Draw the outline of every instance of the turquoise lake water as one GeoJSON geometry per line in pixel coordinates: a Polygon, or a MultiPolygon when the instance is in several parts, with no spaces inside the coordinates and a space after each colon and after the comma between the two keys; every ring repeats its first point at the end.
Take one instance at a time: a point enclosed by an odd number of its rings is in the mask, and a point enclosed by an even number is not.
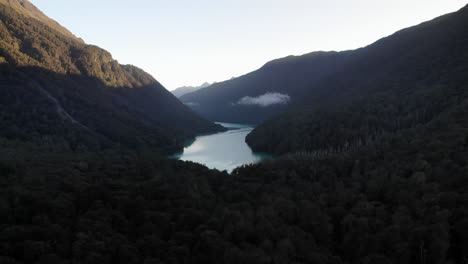
{"type": "Polygon", "coordinates": [[[245,142],[245,137],[253,130],[253,126],[229,123],[217,123],[229,129],[228,131],[209,135],[198,136],[193,143],[185,147],[183,153],[175,156],[177,158],[181,160],[197,162],[198,163],[203,164],[210,168],[214,168],[220,170],[226,170],[230,172],[237,167],[246,164],[256,163],[266,159],[271,158],[267,155],[253,152],[245,142]]]}

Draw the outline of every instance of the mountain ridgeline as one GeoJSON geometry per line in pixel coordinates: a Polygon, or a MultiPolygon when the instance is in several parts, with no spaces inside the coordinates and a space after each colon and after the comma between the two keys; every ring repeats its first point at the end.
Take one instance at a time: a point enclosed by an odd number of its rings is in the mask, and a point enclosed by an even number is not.
{"type": "Polygon", "coordinates": [[[85,149],[103,149],[116,145],[132,148],[157,148],[169,153],[180,149],[184,140],[200,133],[220,131],[220,127],[199,117],[175,98],[151,76],[139,68],[129,65],[122,65],[112,58],[111,54],[99,47],[86,44],[54,21],[49,19],[27,1],[13,0],[1,0],[0,5],[0,43],[1,109],[0,113],[4,129],[0,132],[2,136],[10,139],[20,136],[23,140],[58,148],[85,149]]]}
{"type": "Polygon", "coordinates": [[[84,44],[83,40],[78,38],[72,33],[67,29],[62,26],[54,20],[50,18],[41,11],[27,0],[1,0],[0,3],[13,9],[17,12],[27,17],[33,18],[39,21],[43,24],[48,26],[49,28],[53,29],[61,34],[84,44]]]}

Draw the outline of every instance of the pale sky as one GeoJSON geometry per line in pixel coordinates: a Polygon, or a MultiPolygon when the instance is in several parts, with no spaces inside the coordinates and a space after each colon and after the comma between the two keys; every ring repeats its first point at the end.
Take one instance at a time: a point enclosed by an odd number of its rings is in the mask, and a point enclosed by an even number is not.
{"type": "Polygon", "coordinates": [[[56,20],[86,42],[106,49],[121,63],[135,65],[150,73],[169,90],[186,85],[199,85],[204,82],[221,81],[244,74],[257,69],[270,60],[290,55],[299,55],[318,50],[346,50],[362,47],[405,27],[411,26],[447,13],[456,11],[467,4],[466,0],[292,0],[68,0],[30,0],[39,8],[50,17],[56,20]]]}

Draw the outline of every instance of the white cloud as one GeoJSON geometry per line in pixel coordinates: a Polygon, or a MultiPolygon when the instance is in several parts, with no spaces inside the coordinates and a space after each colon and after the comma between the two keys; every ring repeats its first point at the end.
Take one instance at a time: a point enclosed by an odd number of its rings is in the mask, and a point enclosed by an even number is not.
{"type": "Polygon", "coordinates": [[[185,102],[184,104],[188,106],[198,106],[201,104],[194,102],[185,102]]]}
{"type": "Polygon", "coordinates": [[[246,96],[240,99],[236,104],[245,105],[257,105],[263,107],[265,107],[277,104],[288,104],[291,99],[292,98],[288,95],[275,92],[269,92],[262,95],[255,97],[246,96]]]}

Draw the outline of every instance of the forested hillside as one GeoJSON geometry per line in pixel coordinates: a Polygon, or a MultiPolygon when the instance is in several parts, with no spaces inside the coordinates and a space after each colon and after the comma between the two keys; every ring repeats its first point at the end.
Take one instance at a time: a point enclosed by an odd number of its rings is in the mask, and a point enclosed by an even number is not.
{"type": "Polygon", "coordinates": [[[201,115],[211,120],[254,123],[262,122],[288,110],[306,104],[321,108],[327,104],[338,105],[352,100],[356,101],[369,94],[388,93],[381,96],[394,97],[404,96],[404,91],[437,84],[447,85],[436,79],[440,76],[446,79],[459,78],[461,69],[458,68],[465,58],[466,34],[466,8],[455,14],[450,14],[420,25],[403,30],[361,49],[341,52],[315,52],[301,56],[292,56],[272,61],[258,70],[234,79],[215,84],[208,88],[182,96],[180,99],[201,115]],[[277,93],[289,96],[290,100],[267,105],[257,104],[261,96],[270,93],[277,93]],[[244,98],[254,99],[253,103],[244,104],[244,98]],[[390,95],[388,90],[393,90],[390,95]]]}
{"type": "Polygon", "coordinates": [[[59,33],[79,42],[84,42],[79,38],[78,38],[72,33],[67,29],[62,26],[57,22],[46,15],[40,10],[35,6],[27,0],[0,0],[0,4],[7,6],[13,9],[17,12],[27,17],[33,18],[37,20],[51,28],[59,32],[59,33]]]}
{"type": "Polygon", "coordinates": [[[465,28],[468,24],[468,7],[455,13],[446,15],[414,27],[403,30],[370,46],[354,52],[353,58],[346,70],[335,74],[319,83],[321,94],[314,99],[310,99],[307,104],[275,117],[257,128],[248,136],[247,141],[255,150],[277,153],[284,153],[301,151],[330,153],[346,151],[376,141],[383,133],[394,133],[402,129],[423,125],[445,112],[464,103],[468,95],[468,32],[465,28]]]}
{"type": "Polygon", "coordinates": [[[120,65],[107,51],[95,46],[87,45],[70,34],[64,34],[63,28],[39,21],[25,8],[32,6],[28,1],[16,1],[0,2],[0,87],[1,109],[0,116],[3,128],[0,135],[9,138],[16,138],[55,148],[67,149],[75,151],[79,148],[97,150],[107,148],[113,144],[130,148],[158,148],[166,152],[172,152],[181,148],[183,141],[199,133],[222,130],[220,127],[199,117],[181,103],[152,77],[139,68],[129,65],[120,65]],[[21,12],[22,2],[27,3],[21,12]]]}

